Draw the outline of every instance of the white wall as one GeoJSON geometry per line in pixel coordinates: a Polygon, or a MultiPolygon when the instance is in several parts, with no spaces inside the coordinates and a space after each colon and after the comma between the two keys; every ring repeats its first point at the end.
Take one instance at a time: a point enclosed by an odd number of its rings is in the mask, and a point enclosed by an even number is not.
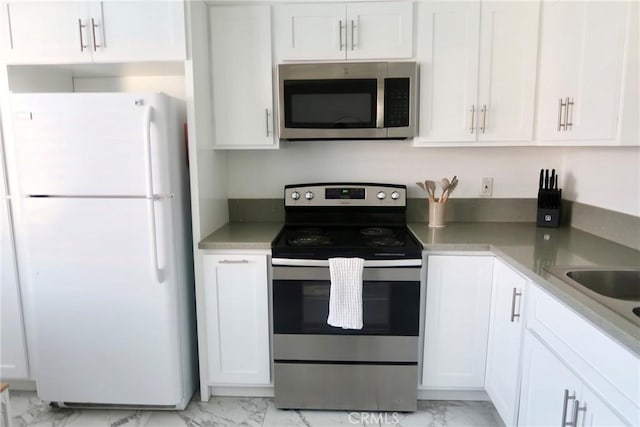
{"type": "Polygon", "coordinates": [[[564,182],[563,198],[626,213],[636,216],[640,216],[640,149],[628,147],[622,148],[569,148],[565,153],[562,178],[560,183],[564,182]]]}
{"type": "Polygon", "coordinates": [[[316,141],[312,142],[282,142],[280,151],[233,151],[228,153],[228,194],[230,198],[281,198],[284,185],[304,182],[345,181],[391,182],[408,185],[409,197],[421,197],[425,194],[415,185],[416,181],[458,176],[460,183],[453,197],[471,198],[480,197],[481,177],[494,177],[493,198],[535,198],[537,194],[539,170],[543,168],[554,169],[560,174],[564,198],[629,214],[640,216],[640,157],[638,148],[571,148],[549,147],[471,148],[412,148],[409,142],[367,141],[316,141]]]}

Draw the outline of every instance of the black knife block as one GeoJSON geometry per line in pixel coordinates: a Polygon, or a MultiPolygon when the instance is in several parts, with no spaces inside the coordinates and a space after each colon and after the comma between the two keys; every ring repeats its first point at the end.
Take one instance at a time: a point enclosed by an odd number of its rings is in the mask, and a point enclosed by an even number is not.
{"type": "Polygon", "coordinates": [[[537,212],[537,218],[536,222],[538,227],[559,227],[560,223],[561,207],[561,194],[562,190],[548,189],[541,189],[538,191],[537,212]]]}

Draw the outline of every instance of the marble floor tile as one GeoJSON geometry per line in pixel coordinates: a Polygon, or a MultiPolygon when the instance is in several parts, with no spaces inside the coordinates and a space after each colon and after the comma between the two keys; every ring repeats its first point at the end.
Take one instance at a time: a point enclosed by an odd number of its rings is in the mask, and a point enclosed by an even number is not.
{"type": "Polygon", "coordinates": [[[380,426],[379,420],[384,416],[383,414],[364,412],[336,411],[306,410],[287,410],[277,409],[271,400],[267,409],[264,421],[263,427],[329,427],[352,426],[380,426]]]}
{"type": "Polygon", "coordinates": [[[339,427],[343,426],[446,427],[497,427],[504,426],[492,404],[488,402],[448,401],[418,401],[418,411],[413,413],[329,411],[313,410],[281,410],[276,408],[272,398],[213,397],[207,402],[201,402],[197,394],[184,411],[154,411],[83,409],[65,409],[53,408],[38,398],[34,392],[10,391],[10,400],[14,427],[217,427],[339,427]]]}
{"type": "Polygon", "coordinates": [[[452,401],[447,403],[446,408],[446,427],[486,426],[490,427],[503,425],[502,421],[495,409],[493,405],[489,402],[452,401]]]}

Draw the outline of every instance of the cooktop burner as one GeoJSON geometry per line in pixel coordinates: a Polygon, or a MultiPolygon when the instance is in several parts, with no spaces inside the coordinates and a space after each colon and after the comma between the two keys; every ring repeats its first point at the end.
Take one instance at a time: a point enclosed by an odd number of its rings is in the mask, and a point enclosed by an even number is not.
{"type": "Polygon", "coordinates": [[[332,241],[330,237],[324,234],[323,235],[321,230],[313,231],[310,229],[303,229],[297,231],[293,233],[287,241],[288,244],[292,246],[302,246],[306,247],[317,246],[328,246],[332,244],[332,241]]]}
{"type": "Polygon", "coordinates": [[[388,228],[378,227],[368,227],[360,230],[360,234],[370,237],[392,236],[393,235],[393,231],[392,230],[388,228]]]}

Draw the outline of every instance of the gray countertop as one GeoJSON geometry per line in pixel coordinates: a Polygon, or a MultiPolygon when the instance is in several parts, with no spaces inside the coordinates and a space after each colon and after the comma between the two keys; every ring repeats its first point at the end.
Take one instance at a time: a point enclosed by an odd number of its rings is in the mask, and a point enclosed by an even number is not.
{"type": "Polygon", "coordinates": [[[228,250],[237,249],[271,249],[271,243],[283,226],[283,223],[275,222],[231,222],[212,233],[200,242],[199,241],[198,248],[207,250],[224,249],[228,250]]]}
{"type": "MultiPolygon", "coordinates": [[[[640,357],[640,328],[584,294],[545,272],[543,268],[553,266],[640,266],[640,252],[630,248],[579,230],[570,228],[537,228],[534,223],[450,223],[445,228],[431,229],[424,223],[410,223],[409,227],[427,251],[490,251],[573,309],[586,319],[640,357]]],[[[231,222],[205,238],[197,245],[201,249],[270,249],[271,243],[282,227],[283,223],[231,222]]]]}
{"type": "Polygon", "coordinates": [[[409,227],[427,251],[490,251],[570,307],[601,330],[640,357],[640,327],[607,308],[588,296],[544,271],[544,267],[561,266],[610,266],[614,267],[640,266],[640,252],[630,248],[573,228],[537,228],[534,223],[451,223],[444,228],[434,229],[430,228],[424,223],[410,223],[409,227]]]}

